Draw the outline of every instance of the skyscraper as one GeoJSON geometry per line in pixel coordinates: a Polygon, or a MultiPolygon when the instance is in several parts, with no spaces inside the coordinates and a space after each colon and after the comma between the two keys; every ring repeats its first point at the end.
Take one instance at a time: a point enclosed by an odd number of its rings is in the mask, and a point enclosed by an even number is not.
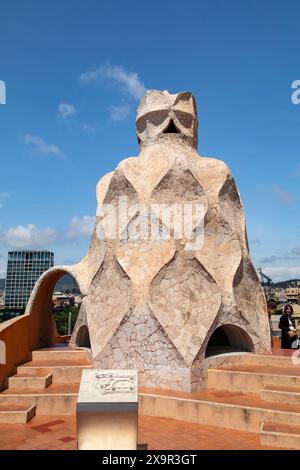
{"type": "Polygon", "coordinates": [[[33,288],[37,280],[43,272],[54,265],[54,253],[47,251],[24,251],[12,251],[8,253],[7,272],[5,291],[5,309],[21,309],[25,308],[33,288]]]}

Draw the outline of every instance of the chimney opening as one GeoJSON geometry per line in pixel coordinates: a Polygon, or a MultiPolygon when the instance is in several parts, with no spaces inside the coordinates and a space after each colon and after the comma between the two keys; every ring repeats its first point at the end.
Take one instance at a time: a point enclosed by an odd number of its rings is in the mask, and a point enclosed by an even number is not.
{"type": "Polygon", "coordinates": [[[164,133],[180,133],[180,132],[175,125],[172,119],[171,119],[168,126],[167,127],[163,132],[164,133]]]}

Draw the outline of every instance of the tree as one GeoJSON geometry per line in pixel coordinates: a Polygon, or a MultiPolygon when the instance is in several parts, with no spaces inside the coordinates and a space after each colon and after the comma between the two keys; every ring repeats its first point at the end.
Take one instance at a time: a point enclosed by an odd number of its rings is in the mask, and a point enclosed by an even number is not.
{"type": "Polygon", "coordinates": [[[72,332],[76,322],[77,317],[79,312],[79,308],[75,306],[73,306],[65,310],[66,307],[64,307],[64,310],[58,312],[54,312],[54,318],[56,323],[57,331],[60,336],[66,335],[68,330],[68,326],[69,312],[71,312],[71,332],[72,332]]]}

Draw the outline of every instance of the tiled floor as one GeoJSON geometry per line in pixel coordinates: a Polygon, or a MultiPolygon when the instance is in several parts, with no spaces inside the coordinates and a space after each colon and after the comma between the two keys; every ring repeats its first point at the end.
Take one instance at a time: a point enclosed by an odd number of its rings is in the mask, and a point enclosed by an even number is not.
{"type": "MultiPolygon", "coordinates": [[[[267,448],[260,445],[258,434],[228,430],[217,427],[193,424],[162,418],[140,417],[139,424],[139,443],[143,444],[148,443],[148,450],[171,450],[188,449],[193,450],[232,449],[250,450],[267,448]]],[[[42,449],[57,450],[76,450],[76,429],[74,416],[36,416],[29,424],[0,424],[0,449],[34,450],[42,449]]]]}
{"type": "MultiPolygon", "coordinates": [[[[228,449],[243,449],[247,450],[267,448],[260,445],[259,434],[224,429],[219,427],[193,424],[162,418],[140,417],[139,424],[139,443],[143,444],[147,443],[150,450],[173,450],[184,449],[197,450],[228,449]]],[[[28,424],[0,424],[0,449],[26,449],[31,450],[38,449],[61,450],[76,449],[76,429],[75,416],[36,416],[28,424]]],[[[273,348],[272,355],[289,356],[295,351],[273,348]]],[[[230,400],[235,403],[240,398],[231,393],[230,400]]],[[[215,401],[222,401],[219,395],[213,397],[215,401]]],[[[54,391],[57,386],[52,386],[54,391]]],[[[249,393],[247,400],[251,398],[249,393]]]]}
{"type": "Polygon", "coordinates": [[[281,349],[279,345],[278,347],[274,347],[272,350],[272,355],[279,356],[289,357],[293,355],[294,354],[296,350],[294,349],[281,349]]]}

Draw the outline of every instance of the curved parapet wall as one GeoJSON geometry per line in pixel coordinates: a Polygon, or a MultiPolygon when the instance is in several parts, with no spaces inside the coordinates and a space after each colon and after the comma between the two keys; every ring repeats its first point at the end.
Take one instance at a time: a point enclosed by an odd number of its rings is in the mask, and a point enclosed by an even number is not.
{"type": "Polygon", "coordinates": [[[64,275],[69,274],[73,276],[82,292],[85,292],[84,277],[80,277],[77,272],[76,267],[60,266],[48,269],[38,280],[32,292],[26,308],[25,314],[0,324],[0,389],[4,386],[6,377],[14,373],[17,366],[29,360],[30,360],[32,350],[58,343],[61,340],[57,333],[53,313],[52,298],[53,290],[58,280],[64,275]]]}
{"type": "Polygon", "coordinates": [[[25,311],[25,316],[30,316],[30,324],[31,326],[29,335],[32,348],[37,348],[57,343],[57,334],[55,322],[53,314],[52,297],[54,288],[58,280],[65,275],[68,274],[72,275],[76,281],[80,289],[84,288],[78,275],[75,267],[57,266],[45,271],[38,280],[32,292],[25,311]]]}
{"type": "Polygon", "coordinates": [[[0,359],[0,391],[5,385],[5,381],[6,377],[14,373],[17,366],[29,360],[31,348],[30,347],[29,333],[30,329],[30,317],[23,315],[22,316],[6,321],[0,325],[1,358],[0,359]]]}

